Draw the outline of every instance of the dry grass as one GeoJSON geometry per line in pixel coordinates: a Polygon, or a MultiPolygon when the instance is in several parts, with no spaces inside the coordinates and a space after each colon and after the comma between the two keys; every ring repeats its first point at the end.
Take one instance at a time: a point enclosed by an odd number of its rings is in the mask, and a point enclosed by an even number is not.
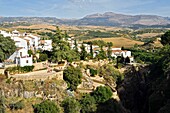
{"type": "MultiPolygon", "coordinates": [[[[21,99],[24,100],[25,107],[21,110],[10,110],[9,108],[7,109],[6,110],[7,113],[33,113],[33,109],[32,105],[37,104],[41,102],[42,102],[42,100],[38,98],[32,98],[28,99],[21,99]]],[[[20,98],[19,100],[21,100],[20,98]]]]}
{"type": "Polygon", "coordinates": [[[145,43],[142,42],[133,40],[121,37],[117,38],[97,38],[89,40],[86,41],[98,40],[102,40],[106,42],[112,42],[113,43],[113,47],[133,47],[135,43],[136,44],[141,45],[145,43]]]}
{"type": "MultiPolygon", "coordinates": [[[[129,28],[125,28],[113,27],[97,26],[75,26],[63,25],[59,25],[60,29],[63,30],[93,30],[108,31],[112,31],[127,30],[131,30],[129,28]]],[[[57,29],[56,28],[56,27],[51,25],[45,24],[35,24],[37,25],[23,26],[17,26],[12,28],[15,29],[21,28],[30,29],[45,29],[45,28],[53,30],[57,29]]]]}
{"type": "Polygon", "coordinates": [[[143,34],[136,35],[139,36],[142,38],[150,38],[158,36],[164,34],[162,33],[145,33],[143,34]]]}
{"type": "Polygon", "coordinates": [[[163,47],[163,46],[160,41],[157,40],[155,41],[154,42],[155,47],[163,47]]]}
{"type": "Polygon", "coordinates": [[[14,27],[12,28],[18,29],[19,28],[32,29],[46,29],[44,28],[55,30],[57,28],[55,26],[44,24],[36,24],[38,25],[25,26],[20,26],[14,27]]]}

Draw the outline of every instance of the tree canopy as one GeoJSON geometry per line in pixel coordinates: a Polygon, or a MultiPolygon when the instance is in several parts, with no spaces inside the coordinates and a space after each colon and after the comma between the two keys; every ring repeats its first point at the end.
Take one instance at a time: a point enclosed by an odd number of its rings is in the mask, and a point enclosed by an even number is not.
{"type": "Polygon", "coordinates": [[[95,91],[94,90],[93,95],[97,103],[103,103],[108,100],[112,97],[112,91],[109,87],[105,86],[101,86],[97,87],[95,91]]]}
{"type": "MultiPolygon", "coordinates": [[[[70,97],[68,98],[66,98],[66,99],[62,101],[62,106],[64,109],[64,113],[80,113],[81,105],[80,107],[80,103],[75,99],[70,97]]],[[[52,111],[52,113],[53,113],[53,112],[52,111]]]]}
{"type": "Polygon", "coordinates": [[[52,36],[51,38],[53,42],[53,47],[51,60],[54,62],[59,61],[66,60],[70,62],[73,62],[71,61],[79,59],[79,57],[74,50],[71,50],[71,49],[68,42],[64,41],[65,40],[69,37],[68,36],[65,31],[63,35],[62,31],[57,27],[56,26],[56,30],[55,32],[52,36]]]}
{"type": "Polygon", "coordinates": [[[67,82],[68,88],[71,88],[72,90],[76,90],[78,85],[82,82],[81,80],[82,76],[82,72],[81,72],[80,68],[76,68],[71,66],[69,67],[68,68],[64,70],[63,75],[63,79],[67,82]]]}
{"type": "Polygon", "coordinates": [[[1,34],[0,36],[0,62],[4,61],[6,59],[15,52],[16,48],[15,43],[10,37],[3,37],[1,34]]]}
{"type": "Polygon", "coordinates": [[[167,45],[168,44],[169,46],[170,42],[170,30],[168,31],[164,34],[161,36],[161,42],[163,45],[167,45]]]}
{"type": "Polygon", "coordinates": [[[97,108],[97,105],[95,100],[94,97],[88,94],[87,94],[80,100],[81,108],[81,112],[84,113],[88,113],[95,112],[97,108]]]}
{"type": "Polygon", "coordinates": [[[34,113],[60,113],[59,107],[53,102],[48,100],[47,100],[45,101],[44,101],[39,104],[37,104],[33,105],[34,111],[34,113]]]}

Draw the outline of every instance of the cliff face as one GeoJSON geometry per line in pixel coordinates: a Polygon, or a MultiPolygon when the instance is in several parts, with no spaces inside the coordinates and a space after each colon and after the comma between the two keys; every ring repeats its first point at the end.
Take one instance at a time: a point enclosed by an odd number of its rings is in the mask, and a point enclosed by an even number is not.
{"type": "Polygon", "coordinates": [[[125,108],[131,111],[131,113],[146,113],[145,103],[147,99],[147,90],[146,79],[146,75],[148,71],[148,67],[133,67],[129,69],[127,70],[129,71],[125,72],[125,78],[122,84],[119,86],[118,91],[119,96],[122,104],[125,108]]]}
{"type": "Polygon", "coordinates": [[[129,71],[125,73],[125,78],[122,84],[119,86],[118,91],[119,96],[122,104],[125,108],[131,111],[131,113],[169,113],[170,111],[170,65],[169,61],[170,62],[169,56],[165,55],[167,56],[162,57],[162,59],[155,64],[154,64],[149,67],[141,67],[137,69],[133,68],[129,69],[129,71]]]}
{"type": "Polygon", "coordinates": [[[60,85],[59,85],[55,83],[55,81],[32,81],[11,80],[10,81],[9,78],[7,83],[1,83],[0,88],[0,95],[5,97],[6,98],[12,98],[16,97],[25,98],[38,98],[54,100],[62,99],[62,95],[64,95],[64,92],[66,88],[67,87],[65,82],[63,81],[62,80],[60,85]]]}

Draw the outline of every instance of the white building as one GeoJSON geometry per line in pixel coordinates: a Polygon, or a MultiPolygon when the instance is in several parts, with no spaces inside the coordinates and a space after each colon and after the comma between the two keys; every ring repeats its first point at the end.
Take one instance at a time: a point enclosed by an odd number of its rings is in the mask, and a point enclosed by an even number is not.
{"type": "Polygon", "coordinates": [[[33,64],[32,60],[32,56],[29,56],[27,49],[23,48],[18,48],[9,58],[8,60],[12,61],[16,64],[22,66],[20,67],[27,66],[32,66],[33,64]]]}
{"type": "Polygon", "coordinates": [[[39,43],[38,49],[43,50],[51,51],[52,49],[52,40],[40,40],[39,43]]]}
{"type": "Polygon", "coordinates": [[[28,34],[28,36],[27,34],[25,38],[30,40],[30,47],[35,47],[33,48],[38,49],[40,37],[32,35],[33,34],[28,34]]]}
{"type": "Polygon", "coordinates": [[[119,56],[123,56],[124,58],[129,57],[131,57],[131,51],[123,50],[112,50],[111,56],[117,58],[119,56]]]}
{"type": "Polygon", "coordinates": [[[21,48],[26,48],[24,49],[28,50],[28,45],[27,40],[24,39],[19,37],[12,37],[13,41],[14,40],[16,47],[21,48]]]}
{"type": "Polygon", "coordinates": [[[112,48],[112,51],[111,56],[115,58],[118,58],[116,57],[121,56],[125,58],[129,57],[130,61],[130,62],[134,62],[134,59],[132,55],[131,56],[131,51],[124,50],[118,49],[117,50],[112,48]]]}
{"type": "Polygon", "coordinates": [[[17,65],[24,66],[31,66],[33,61],[32,60],[32,56],[29,56],[28,54],[28,50],[30,50],[30,49],[35,47],[36,48],[38,49],[38,45],[39,41],[40,38],[31,34],[24,33],[20,34],[22,33],[19,33],[19,31],[16,30],[12,31],[12,33],[9,32],[9,33],[5,31],[0,31],[0,35],[1,34],[5,37],[11,37],[12,41],[13,39],[17,48],[17,50],[10,56],[8,60],[9,60],[17,64],[17,65]]]}
{"type": "Polygon", "coordinates": [[[11,37],[12,34],[9,32],[4,31],[0,30],[0,34],[1,34],[5,37],[11,37]]]}

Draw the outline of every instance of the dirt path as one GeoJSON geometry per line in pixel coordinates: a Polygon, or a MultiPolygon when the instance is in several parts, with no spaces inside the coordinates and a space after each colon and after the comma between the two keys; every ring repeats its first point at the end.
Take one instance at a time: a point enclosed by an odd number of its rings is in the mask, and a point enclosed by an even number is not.
{"type": "Polygon", "coordinates": [[[47,73],[47,70],[42,70],[40,71],[36,71],[23,74],[19,74],[11,75],[8,77],[12,77],[18,80],[43,80],[50,79],[58,75],[59,76],[63,74],[63,71],[57,72],[54,71],[50,72],[47,73]]]}

